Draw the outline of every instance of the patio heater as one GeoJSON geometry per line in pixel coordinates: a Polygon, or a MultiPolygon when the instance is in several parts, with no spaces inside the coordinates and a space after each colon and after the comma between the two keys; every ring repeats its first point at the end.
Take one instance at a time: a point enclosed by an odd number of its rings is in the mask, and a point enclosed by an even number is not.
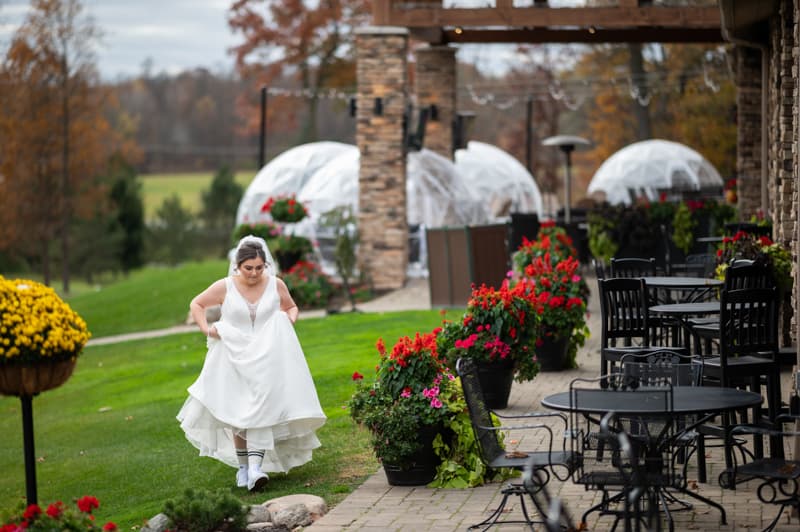
{"type": "Polygon", "coordinates": [[[559,135],[546,138],[542,142],[542,146],[556,146],[566,155],[565,189],[564,222],[568,225],[571,221],[570,209],[571,201],[571,152],[578,146],[587,146],[592,145],[590,141],[581,137],[566,135],[559,135]]]}

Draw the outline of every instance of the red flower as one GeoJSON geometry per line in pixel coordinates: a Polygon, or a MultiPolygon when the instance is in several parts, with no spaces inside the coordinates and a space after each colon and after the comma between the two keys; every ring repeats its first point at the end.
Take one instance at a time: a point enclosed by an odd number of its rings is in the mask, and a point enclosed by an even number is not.
{"type": "Polygon", "coordinates": [[[376,342],[376,347],[380,355],[385,356],[386,352],[385,344],[382,338],[379,338],[376,342]]]}
{"type": "Polygon", "coordinates": [[[23,518],[29,521],[34,519],[38,516],[41,515],[42,511],[40,507],[36,504],[30,504],[26,509],[23,514],[23,518]]]}
{"type": "Polygon", "coordinates": [[[92,496],[85,496],[79,499],[78,499],[76,503],[80,511],[86,513],[91,513],[93,509],[99,508],[99,502],[97,498],[92,496]]]}
{"type": "Polygon", "coordinates": [[[115,523],[109,521],[103,526],[103,530],[107,532],[111,532],[116,531],[118,527],[115,523]]]}
{"type": "Polygon", "coordinates": [[[58,501],[49,505],[45,513],[50,517],[56,519],[63,513],[64,506],[62,501],[58,501]]]}
{"type": "Polygon", "coordinates": [[[357,381],[357,380],[361,380],[365,377],[363,375],[356,371],[357,372],[354,372],[352,376],[352,380],[357,381]]]}

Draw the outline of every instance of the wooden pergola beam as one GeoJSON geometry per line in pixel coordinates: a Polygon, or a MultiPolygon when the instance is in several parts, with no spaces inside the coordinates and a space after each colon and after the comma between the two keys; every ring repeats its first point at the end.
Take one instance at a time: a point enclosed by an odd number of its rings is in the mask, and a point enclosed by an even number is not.
{"type": "Polygon", "coordinates": [[[513,7],[511,0],[497,0],[495,7],[469,8],[444,8],[441,4],[422,1],[412,2],[402,2],[391,0],[373,0],[373,23],[377,25],[399,26],[410,28],[451,27],[472,28],[545,28],[562,27],[569,28],[594,26],[609,29],[624,29],[643,27],[718,29],[721,25],[719,7],[690,7],[634,6],[629,2],[613,7],[586,7],[564,8],[538,7],[513,7]]]}
{"type": "Polygon", "coordinates": [[[459,31],[434,28],[415,29],[409,30],[414,39],[431,43],[443,44],[452,43],[456,44],[475,43],[526,43],[530,44],[553,43],[622,43],[633,42],[638,43],[661,42],[686,43],[707,43],[724,42],[720,29],[700,28],[683,29],[665,28],[637,28],[610,30],[606,29],[596,29],[591,32],[586,29],[553,29],[549,28],[533,29],[484,30],[470,29],[459,31]]]}

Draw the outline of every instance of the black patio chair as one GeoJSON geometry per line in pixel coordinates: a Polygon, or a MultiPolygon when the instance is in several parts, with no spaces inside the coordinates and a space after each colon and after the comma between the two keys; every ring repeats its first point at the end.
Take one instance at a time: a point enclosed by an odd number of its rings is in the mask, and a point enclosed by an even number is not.
{"type": "MultiPolygon", "coordinates": [[[[777,505],[780,507],[776,516],[764,530],[764,532],[773,530],[777,524],[785,508],[789,507],[800,513],[800,459],[791,460],[780,457],[770,457],[757,459],[740,465],[735,462],[731,476],[732,485],[751,480],[757,480],[759,483],[756,492],[761,503],[777,505]]],[[[800,415],[794,414],[782,414],[777,417],[773,426],[768,428],[756,427],[752,425],[741,425],[733,427],[731,431],[731,437],[751,435],[755,437],[764,437],[777,438],[783,444],[784,439],[800,437],[800,432],[784,429],[785,424],[794,424],[800,420],[800,415]]]]}
{"type": "MultiPolygon", "coordinates": [[[[721,298],[719,356],[703,357],[703,379],[705,384],[727,387],[745,387],[756,393],[761,393],[763,379],[765,386],[767,406],[766,417],[760,407],[755,408],[752,423],[769,426],[776,420],[780,412],[781,402],[780,379],[780,365],[778,357],[778,304],[777,289],[773,287],[730,290],[723,290],[721,298]]],[[[720,483],[735,489],[728,476],[733,465],[733,454],[728,441],[728,431],[735,423],[732,415],[723,415],[720,425],[705,424],[699,428],[701,432],[726,439],[725,454],[726,470],[720,475],[720,483]]],[[[756,457],[763,456],[762,439],[755,437],[753,451],[756,457]]],[[[772,456],[782,456],[782,448],[772,441],[772,456]]]]}
{"type": "Polygon", "coordinates": [[[523,475],[523,485],[526,490],[543,521],[544,527],[547,532],[576,532],[577,530],[570,514],[559,497],[553,497],[549,492],[547,486],[547,478],[535,464],[526,464],[523,475]]]}
{"type": "MultiPolygon", "coordinates": [[[[487,467],[494,469],[509,468],[521,471],[528,467],[536,470],[546,484],[551,474],[562,480],[569,478],[576,466],[576,457],[572,451],[566,449],[567,419],[564,414],[547,412],[537,412],[518,415],[503,415],[489,409],[484,399],[474,361],[462,358],[457,361],[456,369],[460,379],[475,436],[479,446],[482,459],[487,467]],[[506,450],[498,436],[500,432],[513,430],[541,431],[544,435],[545,448],[534,450],[506,450]],[[560,450],[554,449],[554,430],[560,430],[562,434],[560,450]],[[514,420],[524,422],[519,425],[502,424],[514,420]],[[499,426],[494,423],[493,415],[500,420],[499,426]]],[[[534,522],[529,516],[525,502],[526,489],[522,482],[509,482],[502,490],[503,497],[500,504],[487,519],[468,528],[487,530],[497,524],[505,524],[516,523],[531,526],[534,522]],[[524,520],[500,520],[510,496],[518,496],[524,520]]]]}

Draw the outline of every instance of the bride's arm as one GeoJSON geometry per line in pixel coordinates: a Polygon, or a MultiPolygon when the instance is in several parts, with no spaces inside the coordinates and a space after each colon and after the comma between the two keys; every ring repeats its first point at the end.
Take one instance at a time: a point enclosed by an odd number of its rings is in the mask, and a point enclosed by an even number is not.
{"type": "MultiPolygon", "coordinates": [[[[225,280],[221,279],[212,284],[205,290],[192,299],[190,306],[190,313],[204,335],[209,336],[209,328],[206,316],[206,308],[222,304],[226,293],[225,280]]],[[[216,332],[212,332],[211,335],[216,337],[216,332]]]]}
{"type": "Polygon", "coordinates": [[[278,294],[280,299],[280,309],[286,313],[292,323],[295,323],[299,314],[299,310],[296,304],[292,298],[288,289],[284,282],[280,279],[276,277],[278,294]]]}

